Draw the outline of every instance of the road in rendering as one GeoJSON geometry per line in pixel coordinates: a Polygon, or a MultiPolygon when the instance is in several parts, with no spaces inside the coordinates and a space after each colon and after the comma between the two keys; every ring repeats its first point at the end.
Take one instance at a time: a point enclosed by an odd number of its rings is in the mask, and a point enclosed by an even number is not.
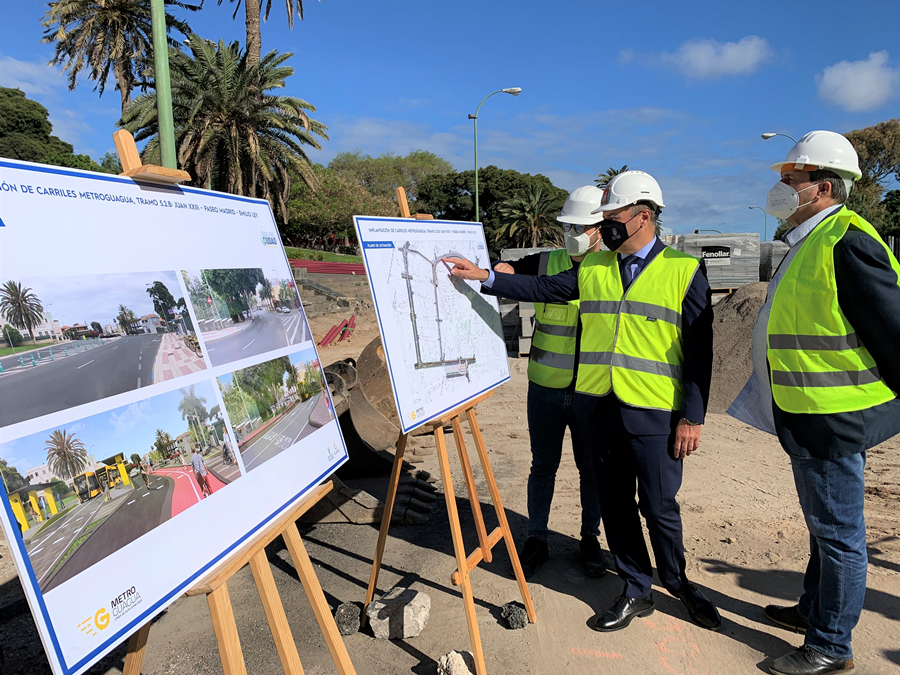
{"type": "Polygon", "coordinates": [[[241,454],[246,471],[250,471],[290,447],[295,443],[315,431],[316,427],[309,424],[309,417],[314,407],[324,393],[320,392],[306,401],[296,405],[278,421],[248,442],[246,446],[241,449],[241,454]]]}
{"type": "Polygon", "coordinates": [[[205,347],[213,366],[222,365],[295,344],[299,344],[310,339],[302,311],[294,310],[286,314],[265,310],[253,313],[250,325],[233,334],[218,340],[209,341],[204,337],[205,347]]]}
{"type": "Polygon", "coordinates": [[[124,337],[116,340],[104,341],[101,346],[92,348],[78,341],[63,344],[69,355],[65,356],[62,346],[54,346],[54,361],[50,361],[47,349],[41,349],[42,360],[33,368],[29,355],[23,357],[27,365],[22,367],[17,356],[0,358],[4,371],[0,376],[0,426],[5,426],[133,390],[152,383],[152,371],[162,334],[147,334],[124,337]]]}

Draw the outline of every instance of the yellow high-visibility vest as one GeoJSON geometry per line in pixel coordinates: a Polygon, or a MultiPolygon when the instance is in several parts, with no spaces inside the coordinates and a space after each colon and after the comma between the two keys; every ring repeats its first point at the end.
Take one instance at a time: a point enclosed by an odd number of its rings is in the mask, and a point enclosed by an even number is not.
{"type": "MultiPolygon", "coordinates": [[[[572,382],[575,363],[579,300],[574,300],[564,303],[534,303],[535,311],[535,324],[527,375],[530,381],[551,388],[565,388],[572,382]]],[[[540,253],[539,275],[555,275],[573,267],[571,258],[565,249],[540,253]]]]}
{"type": "Polygon", "coordinates": [[[684,402],[682,381],[684,357],[682,326],[682,304],[700,264],[698,259],[667,247],[648,263],[625,293],[623,289],[617,253],[610,251],[591,253],[582,261],[579,272],[580,306],[582,331],[576,392],[603,397],[611,392],[623,403],[640,408],[678,411],[684,402]]]}
{"type": "Polygon", "coordinates": [[[862,410],[888,401],[898,396],[883,382],[873,358],[861,341],[839,306],[833,256],[835,246],[851,228],[871,236],[885,248],[893,269],[900,280],[900,265],[873,227],[854,212],[844,207],[812,230],[791,262],[775,292],[767,327],[767,352],[773,396],[776,405],[785,412],[823,414],[862,410]]]}

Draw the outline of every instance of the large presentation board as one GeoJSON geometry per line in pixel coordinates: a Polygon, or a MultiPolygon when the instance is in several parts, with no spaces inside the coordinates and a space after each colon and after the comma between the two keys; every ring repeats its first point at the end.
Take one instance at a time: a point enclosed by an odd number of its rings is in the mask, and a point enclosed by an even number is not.
{"type": "Polygon", "coordinates": [[[347,455],[306,317],[267,201],[202,190],[137,183],[129,179],[0,159],[0,335],[9,349],[0,352],[0,455],[3,483],[0,519],[52,668],[57,674],[79,674],[178,597],[190,585],[225,560],[229,553],[345,462],[347,455]]]}
{"type": "Polygon", "coordinates": [[[354,220],[377,313],[401,427],[405,433],[497,386],[509,379],[509,367],[497,299],[479,292],[479,284],[452,277],[443,257],[463,257],[481,266],[488,266],[488,252],[482,226],[478,223],[355,216],[354,220]]]}

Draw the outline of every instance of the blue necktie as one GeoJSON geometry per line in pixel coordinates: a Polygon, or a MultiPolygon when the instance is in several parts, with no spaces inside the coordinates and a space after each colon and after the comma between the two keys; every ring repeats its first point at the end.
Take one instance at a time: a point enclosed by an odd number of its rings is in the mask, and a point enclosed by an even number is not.
{"type": "Polygon", "coordinates": [[[623,287],[626,291],[632,283],[634,278],[632,274],[632,265],[638,264],[640,259],[635,255],[629,255],[622,258],[621,262],[622,268],[623,287]]]}

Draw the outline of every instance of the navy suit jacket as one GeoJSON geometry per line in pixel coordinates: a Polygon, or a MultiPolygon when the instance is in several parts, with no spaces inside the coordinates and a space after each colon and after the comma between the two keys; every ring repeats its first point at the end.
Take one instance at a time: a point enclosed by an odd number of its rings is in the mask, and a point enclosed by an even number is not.
{"type": "MultiPolygon", "coordinates": [[[[699,273],[695,275],[682,306],[684,353],[683,382],[684,400],[682,410],[673,412],[636,408],[623,404],[611,393],[602,397],[576,393],[573,405],[578,415],[589,416],[598,406],[618,408],[626,431],[635,435],[669,435],[682,417],[695,421],[704,422],[709,396],[713,354],[713,317],[710,288],[706,274],[705,265],[701,262],[699,273]]],[[[490,288],[482,287],[484,293],[521,301],[548,302],[564,302],[579,298],[577,267],[552,276],[530,276],[495,272],[495,280],[490,288]]],[[[658,237],[644,263],[644,269],[666,246],[658,237]]]]}

